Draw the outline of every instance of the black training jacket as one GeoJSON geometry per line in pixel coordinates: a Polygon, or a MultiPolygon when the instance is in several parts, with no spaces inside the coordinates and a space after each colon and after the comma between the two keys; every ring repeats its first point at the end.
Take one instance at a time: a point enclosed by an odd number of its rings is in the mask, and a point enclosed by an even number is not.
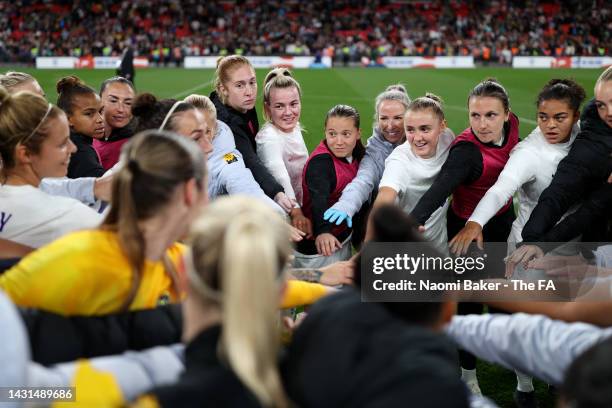
{"type": "MultiPolygon", "coordinates": [[[[589,206],[588,199],[591,194],[601,188],[605,184],[612,171],[612,130],[598,115],[593,99],[586,105],[581,118],[581,130],[577,137],[568,154],[559,164],[549,187],[543,191],[536,206],[522,232],[523,242],[534,242],[543,241],[547,234],[570,208],[582,200],[587,200],[583,205],[589,206]]],[[[580,215],[589,219],[590,224],[581,226],[582,232],[597,222],[594,218],[584,212],[580,215]]],[[[601,199],[601,195],[593,195],[597,199],[601,199]]]]}
{"type": "Polygon", "coordinates": [[[302,408],[317,407],[418,407],[422,408],[453,407],[468,407],[468,391],[457,373],[458,367],[456,347],[445,335],[421,326],[401,320],[380,303],[362,302],[359,291],[351,288],[325,298],[314,305],[303,322],[294,333],[283,367],[283,375],[288,393],[292,401],[302,408]]]}
{"type": "Polygon", "coordinates": [[[250,169],[255,179],[267,196],[273,199],[280,192],[284,192],[283,188],[276,180],[269,171],[263,164],[257,155],[255,137],[259,129],[259,124],[255,108],[243,114],[224,104],[214,90],[209,96],[217,110],[217,119],[227,124],[233,133],[236,147],[242,156],[246,167],[250,169]]]}
{"type": "Polygon", "coordinates": [[[168,345],[180,342],[182,330],[182,316],[179,303],[150,309],[100,316],[64,316],[36,309],[19,309],[27,329],[31,347],[33,360],[44,365],[73,361],[79,358],[86,358],[123,353],[128,350],[140,350],[161,345],[168,345]]]}
{"type": "Polygon", "coordinates": [[[67,178],[95,177],[99,177],[103,175],[105,171],[100,162],[99,156],[93,147],[93,138],[71,131],[70,138],[77,148],[76,152],[72,154],[68,168],[67,178]]]}

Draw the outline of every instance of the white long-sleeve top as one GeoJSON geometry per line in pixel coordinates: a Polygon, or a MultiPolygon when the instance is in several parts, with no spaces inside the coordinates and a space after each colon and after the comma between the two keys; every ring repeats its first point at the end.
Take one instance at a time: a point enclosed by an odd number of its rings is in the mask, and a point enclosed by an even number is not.
{"type": "Polygon", "coordinates": [[[103,216],[79,201],[67,197],[50,195],[35,187],[28,185],[19,186],[5,185],[0,185],[0,238],[9,240],[35,248],[41,247],[70,232],[82,229],[96,228],[103,221],[103,216]]]}
{"type": "Polygon", "coordinates": [[[303,197],[302,184],[302,172],[309,155],[302,134],[301,128],[299,123],[291,133],[285,133],[268,121],[259,131],[255,138],[257,145],[257,153],[260,159],[273,176],[282,186],[286,195],[301,205],[303,197]]]}
{"type": "Polygon", "coordinates": [[[573,128],[569,141],[553,145],[547,142],[538,126],[511,151],[509,159],[494,185],[487,192],[480,201],[469,220],[484,226],[518,190],[518,199],[519,205],[517,217],[513,224],[508,242],[522,242],[521,233],[538,201],[541,194],[549,185],[560,161],[567,155],[580,129],[577,123],[573,128]]]}
{"type": "MultiPolygon", "coordinates": [[[[448,155],[450,147],[455,135],[449,131],[440,135],[435,157],[427,159],[420,158],[413,153],[408,141],[395,148],[385,161],[385,169],[379,187],[389,187],[398,193],[398,203],[409,215],[421,198],[429,189],[438,175],[448,155]]],[[[446,215],[449,203],[448,199],[444,204],[435,211],[425,224],[425,230],[424,237],[433,243],[435,247],[445,255],[448,251],[446,221],[446,215]]]]}
{"type": "Polygon", "coordinates": [[[462,348],[487,361],[531,375],[554,385],[561,385],[566,370],[577,357],[589,348],[600,342],[612,337],[612,328],[601,328],[585,323],[568,323],[551,319],[545,316],[516,313],[511,315],[494,314],[459,316],[454,316],[451,322],[446,328],[446,333],[462,348]]]}

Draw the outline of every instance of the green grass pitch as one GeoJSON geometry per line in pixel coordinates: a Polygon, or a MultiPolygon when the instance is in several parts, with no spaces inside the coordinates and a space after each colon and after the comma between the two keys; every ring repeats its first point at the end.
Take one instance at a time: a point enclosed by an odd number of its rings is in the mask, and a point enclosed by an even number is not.
{"type": "MultiPolygon", "coordinates": [[[[467,95],[474,85],[488,77],[495,77],[504,85],[510,96],[512,110],[521,118],[521,137],[526,136],[535,126],[535,97],[544,84],[552,78],[573,78],[585,88],[588,98],[592,98],[594,84],[602,70],[528,69],[492,68],[466,69],[409,69],[405,70],[385,69],[342,68],[318,70],[299,69],[294,71],[294,75],[301,85],[303,93],[301,122],[306,131],[304,135],[308,147],[311,151],[323,136],[323,123],[326,112],[333,106],[340,103],[352,105],[360,112],[362,120],[362,137],[364,141],[371,135],[375,96],[391,84],[403,82],[412,98],[432,92],[442,97],[445,102],[445,112],[449,126],[457,135],[468,126],[466,103],[467,95]]],[[[214,70],[160,69],[151,68],[138,70],[136,74],[136,86],[139,91],[149,91],[162,98],[183,98],[192,93],[210,94],[214,70]]],[[[55,82],[64,75],[75,74],[97,90],[103,80],[115,74],[113,70],[40,70],[28,69],[27,71],[36,77],[52,102],[56,101],[55,82]]],[[[257,70],[260,94],[266,70],[257,70]]],[[[261,122],[262,119],[261,95],[257,104],[261,122]]]]}
{"type": "MultiPolygon", "coordinates": [[[[348,68],[325,70],[294,70],[294,76],[301,83],[303,94],[301,123],[306,130],[304,135],[308,148],[312,151],[323,136],[323,121],[326,113],[333,105],[341,103],[352,105],[358,109],[362,118],[362,137],[364,141],[371,135],[375,96],[390,84],[403,83],[412,98],[432,92],[444,98],[447,121],[452,130],[458,134],[468,126],[466,99],[470,89],[480,81],[488,77],[495,77],[505,86],[510,96],[512,110],[519,116],[521,123],[521,137],[525,137],[535,126],[535,98],[544,84],[552,78],[573,78],[585,88],[588,99],[592,98],[595,81],[603,70],[597,69],[571,70],[567,69],[523,69],[495,68],[432,70],[411,69],[405,70],[348,68]]],[[[136,85],[139,91],[149,91],[162,98],[182,98],[192,93],[209,94],[212,89],[213,70],[160,69],[150,68],[138,70],[136,74],[136,85]]],[[[478,370],[482,391],[502,407],[513,407],[512,394],[516,384],[514,373],[494,365],[479,362],[478,370]]],[[[36,77],[52,102],[56,101],[55,82],[61,77],[70,74],[76,74],[96,90],[104,79],[114,75],[114,70],[44,70],[26,69],[36,77]]],[[[554,398],[548,394],[546,384],[536,381],[536,389],[541,407],[554,407],[554,398]]],[[[256,70],[261,91],[266,70],[256,70]]],[[[262,122],[261,96],[258,102],[258,111],[262,122]]]]}

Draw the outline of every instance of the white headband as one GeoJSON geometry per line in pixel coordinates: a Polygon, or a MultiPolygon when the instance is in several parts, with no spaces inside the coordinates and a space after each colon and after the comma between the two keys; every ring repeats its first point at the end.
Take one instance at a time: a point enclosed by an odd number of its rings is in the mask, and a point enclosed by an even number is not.
{"type": "Polygon", "coordinates": [[[182,101],[176,101],[171,108],[165,117],[164,120],[158,130],[162,131],[166,125],[169,120],[171,116],[179,105],[186,102],[182,101]]]}
{"type": "Polygon", "coordinates": [[[21,144],[25,144],[31,138],[32,138],[46,119],[51,111],[53,106],[51,103],[49,103],[46,112],[42,118],[34,129],[26,138],[21,141],[21,144]]]}

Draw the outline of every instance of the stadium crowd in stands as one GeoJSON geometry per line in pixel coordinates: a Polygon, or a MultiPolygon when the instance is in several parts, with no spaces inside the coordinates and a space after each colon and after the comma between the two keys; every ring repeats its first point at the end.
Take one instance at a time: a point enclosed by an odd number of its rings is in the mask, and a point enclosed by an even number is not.
{"type": "Polygon", "coordinates": [[[530,56],[608,56],[612,47],[612,6],[605,0],[554,2],[524,1],[427,1],[351,0],[279,1],[239,0],[202,3],[194,0],[168,1],[128,1],[106,0],[75,2],[62,0],[48,1],[19,1],[0,3],[0,61],[30,63],[37,56],[104,56],[119,55],[126,46],[134,47],[136,55],[148,57],[151,62],[161,64],[180,64],[185,56],[242,54],[251,55],[331,55],[339,62],[356,62],[365,57],[375,60],[378,56],[399,55],[434,56],[471,55],[484,63],[509,63],[513,55],[530,56]]]}

